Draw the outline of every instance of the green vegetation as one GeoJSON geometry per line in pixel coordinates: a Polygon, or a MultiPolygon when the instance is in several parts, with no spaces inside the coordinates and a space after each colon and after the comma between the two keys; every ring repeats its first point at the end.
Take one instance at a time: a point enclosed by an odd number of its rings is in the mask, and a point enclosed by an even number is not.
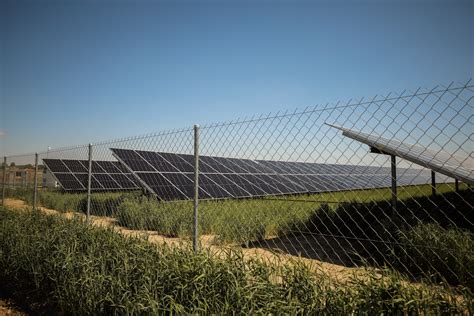
{"type": "Polygon", "coordinates": [[[431,223],[417,225],[400,236],[401,242],[407,245],[403,250],[398,249],[397,254],[400,261],[404,263],[407,268],[420,274],[425,273],[434,276],[442,277],[452,284],[458,283],[463,284],[472,290],[474,287],[474,239],[472,233],[462,230],[454,228],[448,229],[443,228],[438,224],[431,223]]]}
{"type": "Polygon", "coordinates": [[[7,187],[5,189],[5,196],[6,198],[19,199],[25,201],[26,203],[31,205],[33,200],[33,188],[15,187],[17,188],[7,187]]]}
{"type": "MultiPolygon", "coordinates": [[[[391,192],[387,189],[333,193],[301,197],[291,197],[291,201],[279,199],[204,201],[200,204],[199,230],[201,234],[215,235],[214,242],[260,245],[265,244],[264,240],[276,236],[297,236],[303,234],[305,240],[316,240],[317,236],[337,236],[343,239],[348,248],[340,250],[352,252],[351,261],[366,263],[379,267],[389,266],[414,277],[428,278],[434,282],[446,281],[454,285],[463,285],[473,290],[474,261],[473,209],[474,201],[472,192],[465,190],[458,193],[449,192],[449,186],[440,186],[438,192],[446,192],[433,197],[429,186],[401,188],[400,195],[405,198],[398,203],[397,212],[393,213],[389,200],[391,192]],[[358,198],[354,201],[328,204],[320,202],[308,203],[310,199],[321,201],[330,200],[348,198],[358,198]]],[[[161,203],[143,198],[125,198],[116,215],[121,225],[136,229],[154,230],[163,235],[177,237],[190,236],[192,232],[192,203],[161,203]]]]}
{"type": "MultiPolygon", "coordinates": [[[[87,197],[86,193],[65,193],[59,190],[40,190],[38,192],[38,205],[47,208],[63,212],[73,211],[86,213],[87,197]]],[[[100,192],[91,194],[91,214],[101,216],[110,216],[116,213],[119,205],[127,197],[133,197],[142,195],[138,192],[100,192]]],[[[33,188],[6,188],[6,197],[8,198],[21,199],[31,206],[33,199],[33,188]]]]}
{"type": "MultiPolygon", "coordinates": [[[[273,235],[277,233],[278,229],[290,221],[306,218],[315,207],[311,203],[297,202],[253,200],[223,200],[221,201],[201,201],[199,208],[199,229],[201,234],[215,234],[218,241],[243,243],[273,235]]],[[[121,225],[136,229],[154,230],[166,236],[181,236],[190,235],[192,231],[193,207],[191,202],[160,203],[155,200],[143,197],[139,198],[133,198],[127,197],[119,207],[119,211],[116,215],[121,225]]]]}
{"type": "Polygon", "coordinates": [[[324,205],[312,213],[306,221],[294,223],[282,231],[282,236],[289,233],[331,236],[341,236],[348,241],[351,250],[364,261],[379,267],[387,265],[415,277],[427,277],[436,282],[445,280],[454,285],[460,284],[474,289],[473,277],[474,273],[474,234],[472,223],[474,219],[474,198],[471,190],[465,190],[458,193],[451,192],[434,196],[423,196],[399,201],[396,212],[392,211],[391,205],[388,201],[343,203],[334,208],[324,205]]]}
{"type": "Polygon", "coordinates": [[[112,230],[90,226],[77,219],[69,220],[59,216],[50,216],[34,212],[15,212],[0,208],[0,288],[23,301],[27,298],[34,312],[69,314],[155,314],[159,313],[252,314],[322,314],[335,315],[364,313],[371,314],[449,314],[472,313],[472,294],[467,291],[455,294],[444,288],[419,284],[411,285],[396,274],[388,274],[382,277],[372,273],[363,279],[353,279],[342,285],[322,274],[314,272],[298,261],[288,265],[269,264],[256,260],[245,260],[240,252],[229,252],[226,256],[213,257],[206,253],[193,253],[189,248],[157,246],[140,239],[122,236],[112,230]]]}
{"type": "Polygon", "coordinates": [[[83,193],[73,194],[65,194],[61,192],[57,191],[38,191],[38,204],[46,208],[53,209],[63,212],[72,211],[77,211],[81,212],[85,210],[86,203],[87,199],[87,195],[83,193]]]}
{"type": "MultiPolygon", "coordinates": [[[[416,278],[423,277],[435,282],[446,281],[454,285],[463,285],[474,290],[473,241],[474,201],[472,192],[462,184],[460,193],[454,193],[452,185],[442,184],[438,186],[438,195],[432,198],[430,185],[420,186],[400,187],[397,211],[393,212],[390,203],[391,194],[390,189],[381,189],[326,193],[304,196],[239,200],[201,201],[199,208],[199,232],[203,235],[212,235],[214,243],[260,246],[271,238],[288,236],[308,240],[314,244],[319,236],[336,236],[335,245],[342,244],[347,246],[338,248],[346,254],[336,254],[350,256],[350,262],[365,263],[379,267],[388,266],[416,278]]],[[[161,235],[172,237],[189,237],[192,233],[193,210],[191,202],[161,203],[137,193],[93,193],[91,200],[91,213],[98,215],[111,215],[116,217],[120,225],[134,229],[157,231],[161,235]]],[[[54,191],[39,191],[39,205],[62,211],[74,210],[84,212],[86,204],[86,194],[66,194],[54,191]]]]}
{"type": "Polygon", "coordinates": [[[120,225],[134,229],[145,230],[153,230],[165,236],[173,237],[184,236],[190,236],[192,232],[193,212],[189,203],[159,203],[154,199],[150,199],[146,197],[128,197],[118,206],[118,211],[115,215],[120,225]]]}

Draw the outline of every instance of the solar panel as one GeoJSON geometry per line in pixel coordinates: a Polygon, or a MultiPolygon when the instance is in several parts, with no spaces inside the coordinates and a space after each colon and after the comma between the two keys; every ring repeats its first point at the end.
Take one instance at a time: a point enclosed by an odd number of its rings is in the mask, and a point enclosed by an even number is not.
{"type": "MultiPolygon", "coordinates": [[[[362,166],[257,160],[204,156],[200,156],[199,172],[199,198],[204,199],[239,198],[314,193],[333,191],[387,187],[391,187],[391,169],[369,166],[362,166]]],[[[162,200],[185,200],[192,199],[194,194],[194,159],[192,155],[119,149],[112,148],[113,155],[131,172],[139,179],[140,183],[162,200]]],[[[430,183],[430,174],[419,170],[399,169],[401,183],[409,185],[430,183]]]]}
{"type": "Polygon", "coordinates": [[[461,180],[469,184],[474,184],[474,161],[471,157],[461,158],[446,152],[439,150],[435,152],[420,145],[408,144],[395,139],[388,139],[372,133],[370,134],[338,126],[326,124],[343,131],[343,135],[368,145],[382,152],[397,156],[450,177],[461,180]]]}
{"type": "MultiPolygon", "coordinates": [[[[92,161],[91,190],[97,191],[118,190],[134,190],[140,188],[134,176],[123,167],[122,164],[116,161],[92,161]]],[[[83,191],[87,190],[88,180],[88,160],[43,159],[44,164],[60,184],[63,189],[67,191],[83,191]]]]}

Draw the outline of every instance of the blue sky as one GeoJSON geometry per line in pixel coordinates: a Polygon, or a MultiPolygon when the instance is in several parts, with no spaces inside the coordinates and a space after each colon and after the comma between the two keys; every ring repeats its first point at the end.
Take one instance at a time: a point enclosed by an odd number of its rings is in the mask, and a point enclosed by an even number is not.
{"type": "Polygon", "coordinates": [[[0,8],[0,155],[25,152],[44,151],[48,146],[55,147],[78,144],[169,129],[232,119],[244,116],[386,93],[420,86],[430,88],[436,84],[467,80],[473,76],[473,26],[474,14],[472,1],[351,1],[347,2],[247,1],[60,1],[1,1],[0,8]]]}

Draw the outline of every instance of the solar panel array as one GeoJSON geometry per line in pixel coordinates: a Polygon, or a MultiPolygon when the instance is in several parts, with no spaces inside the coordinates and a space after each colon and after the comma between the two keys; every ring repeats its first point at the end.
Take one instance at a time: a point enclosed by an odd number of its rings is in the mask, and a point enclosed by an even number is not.
{"type": "Polygon", "coordinates": [[[376,148],[381,151],[398,156],[407,160],[445,175],[465,182],[472,185],[474,184],[474,160],[471,156],[463,158],[457,157],[450,153],[440,151],[434,152],[420,145],[404,143],[396,139],[388,139],[373,133],[370,134],[334,125],[328,125],[343,131],[343,135],[376,148]]]}
{"type": "MultiPolygon", "coordinates": [[[[199,199],[240,198],[279,195],[285,195],[372,188],[387,187],[391,186],[391,177],[390,168],[363,166],[256,160],[204,156],[200,156],[199,173],[199,199]]],[[[194,194],[193,176],[194,170],[194,157],[190,155],[122,149],[112,149],[114,156],[134,174],[147,189],[163,200],[181,200],[192,199],[194,194]]],[[[430,182],[430,174],[416,169],[398,169],[398,184],[405,185],[424,184],[430,182]]]]}
{"type": "MultiPolygon", "coordinates": [[[[91,190],[97,191],[106,190],[131,190],[139,188],[135,177],[120,163],[116,161],[92,161],[91,190]]],[[[73,191],[82,191],[87,190],[88,176],[88,160],[42,159],[45,165],[57,180],[64,190],[73,191]]]]}

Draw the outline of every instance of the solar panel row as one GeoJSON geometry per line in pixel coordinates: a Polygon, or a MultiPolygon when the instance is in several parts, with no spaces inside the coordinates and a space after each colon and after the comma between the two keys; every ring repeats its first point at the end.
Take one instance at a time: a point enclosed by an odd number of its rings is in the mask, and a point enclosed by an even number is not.
{"type": "Polygon", "coordinates": [[[466,183],[470,184],[474,184],[474,160],[471,155],[464,157],[459,157],[451,153],[439,150],[434,151],[419,144],[409,144],[393,138],[388,139],[374,133],[366,133],[334,125],[326,124],[343,131],[343,135],[375,148],[386,153],[397,156],[452,178],[461,180],[466,183]]]}
{"type": "MultiPolygon", "coordinates": [[[[136,189],[139,187],[133,175],[121,164],[115,161],[92,161],[91,190],[127,190],[136,189]]],[[[45,165],[58,181],[64,190],[82,191],[87,189],[88,177],[88,160],[72,160],[50,159],[42,159],[45,165]]]]}
{"type": "MultiPolygon", "coordinates": [[[[377,167],[293,162],[288,162],[200,156],[199,197],[203,199],[235,198],[310,193],[356,189],[387,187],[391,185],[390,169],[377,167]]],[[[193,186],[194,157],[189,155],[120,149],[111,149],[115,157],[137,176],[146,187],[161,199],[166,200],[176,200],[191,199],[194,193],[193,186]]],[[[417,170],[401,169],[399,183],[403,185],[428,183],[430,176],[417,170]]]]}

